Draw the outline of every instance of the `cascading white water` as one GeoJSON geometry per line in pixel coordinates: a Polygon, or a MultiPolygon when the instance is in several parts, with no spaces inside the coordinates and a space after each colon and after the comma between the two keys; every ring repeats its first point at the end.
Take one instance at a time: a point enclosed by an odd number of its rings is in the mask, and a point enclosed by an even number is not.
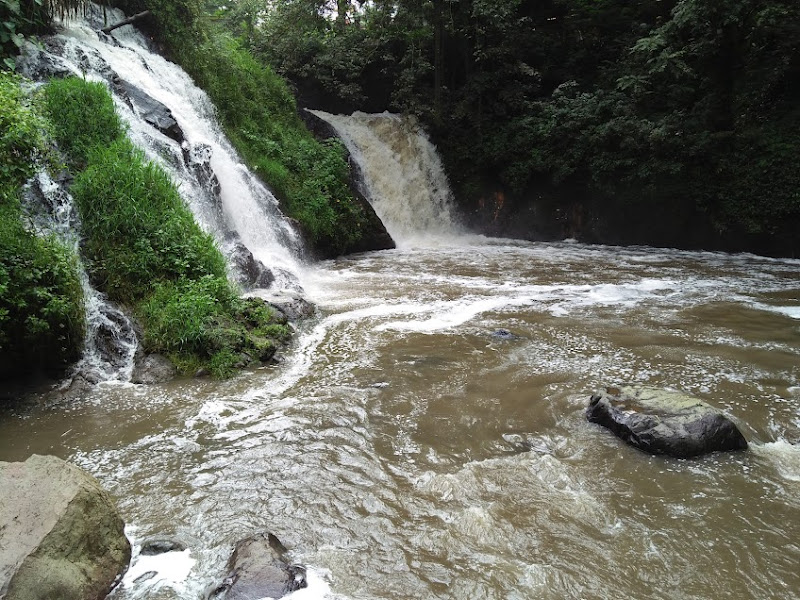
{"type": "Polygon", "coordinates": [[[149,157],[167,170],[178,185],[180,192],[202,227],[216,235],[222,249],[230,255],[241,251],[242,245],[274,275],[273,289],[299,291],[300,239],[280,210],[274,196],[243,164],[216,120],[212,103],[181,68],[149,50],[147,39],[131,26],[121,27],[108,36],[97,31],[105,21],[115,22],[126,17],[121,11],[91,5],[85,15],[64,21],[64,33],[47,39],[45,49],[28,45],[19,63],[21,71],[35,79],[52,74],[73,74],[106,83],[113,95],[116,108],[128,125],[128,135],[149,157]],[[179,142],[146,121],[142,103],[132,96],[143,93],[144,103],[155,101],[170,111],[184,138],[179,142]]]}
{"type": "Polygon", "coordinates": [[[309,111],[333,126],[362,170],[364,193],[388,231],[399,247],[439,244],[460,236],[460,231],[453,216],[452,195],[441,161],[435,148],[413,117],[387,113],[369,114],[357,112],[350,116],[329,114],[322,111],[309,111]]]}
{"type": "MultiPolygon", "coordinates": [[[[151,159],[167,170],[201,226],[215,235],[223,252],[230,258],[232,275],[247,285],[271,288],[260,294],[280,296],[303,291],[299,282],[301,241],[279,209],[276,198],[241,161],[215,119],[213,104],[182,69],[149,50],[146,38],[130,25],[117,29],[111,37],[98,32],[106,21],[115,22],[124,19],[122,11],[90,5],[85,13],[62,23],[63,33],[46,39],[44,44],[27,44],[19,63],[19,69],[34,80],[71,74],[108,84],[118,112],[127,124],[129,138],[151,159]],[[152,103],[177,123],[177,134],[156,127],[146,113],[152,103]]],[[[89,328],[84,356],[76,370],[89,381],[130,380],[138,345],[134,330],[127,316],[90,285],[86,273],[82,273],[89,328]]],[[[78,249],[77,218],[68,192],[42,172],[32,183],[44,205],[39,212],[37,230],[54,233],[78,249]]]]}
{"type": "MultiPolygon", "coordinates": [[[[138,342],[133,325],[124,312],[106,299],[104,295],[91,286],[88,276],[81,265],[80,275],[86,306],[87,329],[83,357],[73,370],[87,380],[93,382],[118,380],[130,381],[138,342]]],[[[72,198],[62,185],[55,181],[43,169],[27,185],[26,204],[33,230],[38,234],[54,234],[77,254],[79,242],[79,221],[72,198]]]]}

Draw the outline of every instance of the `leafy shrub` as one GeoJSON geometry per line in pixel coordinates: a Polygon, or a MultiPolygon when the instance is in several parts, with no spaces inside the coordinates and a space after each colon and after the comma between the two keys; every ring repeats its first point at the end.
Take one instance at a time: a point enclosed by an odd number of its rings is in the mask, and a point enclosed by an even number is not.
{"type": "Polygon", "coordinates": [[[19,188],[35,171],[36,158],[42,153],[43,141],[42,134],[43,122],[30,107],[20,87],[21,79],[8,73],[0,73],[0,204],[7,204],[15,201],[19,188]]]}
{"type": "Polygon", "coordinates": [[[77,260],[73,252],[53,237],[39,237],[24,229],[17,207],[3,205],[0,209],[0,378],[13,377],[41,369],[51,372],[57,372],[79,358],[85,331],[85,313],[83,292],[78,273],[77,260]]]}
{"type": "Polygon", "coordinates": [[[84,335],[84,301],[76,258],[71,250],[52,237],[39,237],[24,228],[18,197],[21,185],[36,171],[38,158],[43,153],[43,121],[31,108],[19,86],[20,78],[0,72],[0,378],[15,377],[41,369],[48,371],[58,371],[79,357],[84,335]]]}

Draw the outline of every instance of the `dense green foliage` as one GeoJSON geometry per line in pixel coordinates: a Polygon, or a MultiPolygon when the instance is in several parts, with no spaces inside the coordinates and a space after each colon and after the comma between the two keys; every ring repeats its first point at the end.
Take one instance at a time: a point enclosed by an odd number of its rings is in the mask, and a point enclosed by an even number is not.
{"type": "Polygon", "coordinates": [[[258,61],[238,39],[221,29],[219,20],[213,17],[214,8],[195,0],[177,0],[169,2],[150,0],[118,0],[113,3],[129,13],[148,8],[155,16],[155,36],[163,42],[168,55],[185,69],[206,92],[214,103],[225,132],[245,161],[274,191],[287,215],[298,221],[317,253],[326,256],[343,253],[356,246],[363,235],[367,222],[363,209],[353,198],[348,186],[348,172],[344,149],[336,142],[321,143],[314,139],[298,115],[295,101],[284,80],[262,61],[258,61]]]}
{"type": "Polygon", "coordinates": [[[61,16],[81,10],[85,4],[85,0],[0,0],[0,69],[14,70],[15,66],[15,60],[14,56],[27,35],[45,32],[49,28],[54,16],[61,16]]]}
{"type": "Polygon", "coordinates": [[[81,215],[84,255],[91,278],[111,299],[132,307],[143,323],[145,349],[166,353],[186,371],[207,367],[217,376],[226,376],[252,359],[266,360],[287,333],[283,323],[260,301],[242,300],[227,278],[225,261],[211,236],[200,229],[168,175],[160,167],[147,161],[125,136],[110,96],[102,84],[72,78],[50,81],[44,92],[45,104],[53,122],[56,139],[78,169],[71,191],[81,215]],[[252,307],[254,302],[263,306],[258,310],[252,307]]]}
{"type": "Polygon", "coordinates": [[[793,165],[800,122],[800,4],[792,0],[652,0],[632,3],[621,0],[505,0],[422,0],[402,1],[252,0],[221,12],[230,29],[237,32],[254,53],[293,81],[304,101],[332,110],[401,110],[416,113],[429,125],[443,154],[458,196],[466,205],[487,190],[501,190],[532,198],[549,189],[568,206],[573,190],[647,213],[647,206],[679,205],[705,218],[714,230],[742,234],[770,234],[800,220],[797,169],[793,165]]]}
{"type": "Polygon", "coordinates": [[[74,253],[52,236],[41,237],[26,228],[18,197],[22,185],[34,172],[43,147],[42,121],[28,105],[17,78],[0,73],[0,379],[34,373],[40,369],[52,372],[61,370],[79,356],[84,335],[84,307],[83,294],[74,253]]]}

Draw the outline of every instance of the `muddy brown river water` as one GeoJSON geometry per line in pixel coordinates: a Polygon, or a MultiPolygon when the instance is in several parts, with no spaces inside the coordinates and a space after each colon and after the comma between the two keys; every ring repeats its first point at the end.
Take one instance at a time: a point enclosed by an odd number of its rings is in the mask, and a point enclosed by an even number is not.
{"type": "Polygon", "coordinates": [[[90,471],[117,499],[135,547],[132,569],[112,598],[196,598],[222,573],[233,542],[254,532],[272,530],[310,571],[311,588],[294,594],[296,598],[489,600],[530,599],[786,599],[800,595],[800,261],[640,248],[629,249],[466,239],[450,247],[401,250],[355,256],[307,268],[301,283],[319,309],[318,316],[301,324],[282,364],[245,373],[229,381],[185,380],[162,385],[103,384],[78,401],[46,406],[32,404],[0,417],[0,460],[22,460],[33,453],[56,454],[90,471]],[[652,457],[631,448],[583,417],[588,398],[599,385],[641,383],[693,393],[732,416],[752,445],[748,451],[687,461],[652,457]],[[190,550],[148,559],[135,556],[142,539],[175,536],[190,550]],[[149,569],[157,573],[145,581],[135,579],[149,569]]]}

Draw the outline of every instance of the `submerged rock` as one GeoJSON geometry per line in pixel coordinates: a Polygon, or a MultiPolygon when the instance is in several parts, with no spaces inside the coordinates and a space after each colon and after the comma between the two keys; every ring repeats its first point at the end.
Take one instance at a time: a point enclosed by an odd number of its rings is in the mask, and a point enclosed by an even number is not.
{"type": "Polygon", "coordinates": [[[513,333],[506,329],[501,328],[494,331],[490,334],[493,338],[504,341],[510,341],[519,339],[519,336],[513,333]]]}
{"type": "Polygon", "coordinates": [[[285,557],[287,550],[275,535],[270,533],[254,535],[238,542],[227,566],[228,573],[224,581],[209,594],[208,599],[247,600],[258,598],[280,598],[296,590],[307,587],[306,571],[303,567],[289,564],[285,557]]]}
{"type": "Polygon", "coordinates": [[[682,393],[643,387],[608,388],[592,396],[586,414],[588,420],[606,427],[629,444],[651,454],[661,454],[681,458],[689,458],[717,451],[733,451],[747,448],[747,442],[734,423],[717,410],[701,400],[682,393]]]}
{"type": "Polygon", "coordinates": [[[29,600],[49,598],[64,600],[99,600],[105,598],[127,566],[131,555],[131,547],[123,531],[124,524],[109,496],[90,475],[56,457],[33,455],[26,462],[0,463],[0,598],[7,600],[29,600]]]}
{"type": "Polygon", "coordinates": [[[186,545],[179,541],[170,539],[153,539],[151,540],[146,540],[142,545],[140,555],[145,556],[153,556],[163,554],[170,552],[181,552],[186,550],[186,545]]]}

